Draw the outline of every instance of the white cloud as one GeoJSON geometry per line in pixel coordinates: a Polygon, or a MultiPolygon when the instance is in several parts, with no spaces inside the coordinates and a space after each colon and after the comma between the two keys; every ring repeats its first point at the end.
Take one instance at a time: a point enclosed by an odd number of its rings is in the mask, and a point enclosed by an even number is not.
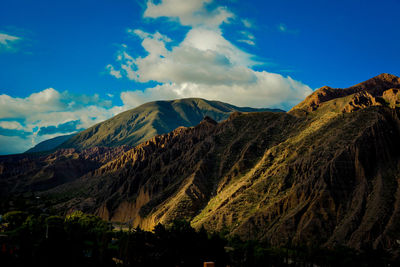
{"type": "Polygon", "coordinates": [[[163,83],[183,83],[187,82],[203,84],[235,84],[252,83],[255,79],[253,73],[248,67],[255,64],[250,55],[240,50],[224,38],[219,30],[213,30],[202,28],[194,28],[188,32],[185,39],[180,45],[168,50],[165,43],[170,39],[158,33],[153,34],[145,33],[142,31],[133,31],[143,38],[142,45],[148,54],[147,56],[134,58],[127,52],[125,45],[120,52],[117,59],[120,63],[121,70],[118,71],[123,74],[129,79],[141,82],[155,81],[163,83]]]}
{"type": "Polygon", "coordinates": [[[243,43],[254,46],[255,45],[257,44],[253,41],[257,38],[255,36],[247,31],[240,31],[240,34],[244,36],[245,39],[241,39],[237,40],[238,42],[243,43]]]}
{"type": "Polygon", "coordinates": [[[4,129],[15,130],[22,130],[23,128],[23,127],[19,122],[15,121],[0,121],[0,127],[4,129]]]}
{"type": "MultiPolygon", "coordinates": [[[[134,107],[146,102],[161,99],[173,99],[185,97],[199,97],[224,101],[241,106],[276,107],[288,109],[313,91],[309,87],[288,77],[262,71],[255,71],[251,68],[256,64],[252,59],[251,55],[244,52],[224,38],[220,30],[197,27],[190,30],[183,41],[177,46],[167,49],[166,43],[169,38],[158,33],[151,34],[140,31],[134,31],[139,37],[143,38],[142,45],[148,54],[144,57],[133,58],[128,52],[128,46],[123,46],[117,59],[121,66],[121,74],[132,80],[140,82],[156,81],[162,84],[142,91],[128,91],[120,94],[124,104],[134,107]]],[[[251,40],[239,40],[251,45],[255,43],[251,40]]]]}
{"type": "Polygon", "coordinates": [[[243,25],[247,28],[252,28],[253,25],[252,22],[247,19],[242,19],[241,21],[243,25]]]}
{"type": "Polygon", "coordinates": [[[223,23],[227,23],[229,19],[234,17],[233,13],[232,13],[224,7],[218,7],[212,10],[206,8],[207,4],[210,4],[214,0],[161,0],[160,4],[155,4],[150,0],[147,3],[147,7],[143,17],[153,18],[166,17],[176,19],[183,25],[190,26],[206,25],[210,27],[217,27],[223,23]]]}
{"type": "Polygon", "coordinates": [[[113,66],[110,64],[106,66],[106,69],[110,72],[108,73],[118,79],[122,78],[121,72],[117,70],[115,70],[113,66]]]}
{"type": "MultiPolygon", "coordinates": [[[[191,26],[182,42],[177,45],[170,47],[171,38],[159,32],[149,33],[142,30],[128,30],[128,34],[133,34],[142,39],[142,46],[146,54],[142,56],[134,55],[127,45],[122,45],[117,57],[117,65],[111,66],[113,70],[133,81],[145,83],[151,81],[157,81],[159,85],[140,91],[124,91],[120,96],[124,104],[133,107],[148,101],[163,99],[172,99],[186,97],[199,97],[224,101],[243,106],[272,107],[279,107],[287,109],[301,100],[313,91],[305,84],[291,78],[265,71],[255,71],[253,67],[259,63],[254,60],[254,56],[242,50],[234,45],[224,37],[221,25],[236,16],[224,7],[211,8],[212,0],[163,0],[157,4],[149,0],[143,17],[152,18],[165,17],[178,20],[183,26],[191,26]]],[[[243,37],[236,41],[255,46],[255,36],[246,30],[239,32],[243,37]]],[[[253,27],[252,23],[246,19],[241,20],[244,27],[249,28],[253,27]]]]}
{"type": "Polygon", "coordinates": [[[240,31],[239,33],[246,39],[241,39],[237,40],[238,42],[245,43],[249,45],[254,46],[255,44],[255,36],[252,34],[246,31],[240,31]]]}
{"type": "Polygon", "coordinates": [[[0,51],[5,50],[12,50],[14,49],[13,44],[14,44],[18,41],[22,39],[19,37],[14,36],[2,33],[0,33],[0,51]]]}
{"type": "MultiPolygon", "coordinates": [[[[24,151],[41,141],[48,136],[38,136],[37,134],[42,127],[56,126],[73,121],[79,121],[74,129],[71,129],[71,133],[76,131],[76,129],[88,128],[94,124],[105,120],[125,110],[127,107],[119,106],[111,107],[111,101],[104,101],[96,94],[91,96],[85,95],[74,95],[67,92],[59,92],[51,87],[37,93],[34,93],[25,98],[12,97],[6,94],[0,95],[0,127],[9,130],[13,130],[14,138],[26,140],[16,147],[12,144],[9,144],[8,148],[0,149],[0,154],[4,153],[3,150],[12,151],[9,153],[20,152],[23,147],[24,151]],[[9,146],[19,149],[13,151],[9,146]],[[29,139],[29,142],[25,141],[29,139]]],[[[6,140],[15,140],[10,138],[13,136],[7,138],[3,136],[2,139],[7,146],[6,140]]],[[[63,132],[58,135],[67,133],[63,132]]]]}
{"type": "Polygon", "coordinates": [[[25,98],[14,98],[5,94],[0,95],[0,119],[9,118],[23,118],[27,115],[38,112],[44,113],[48,111],[55,110],[60,110],[66,107],[60,102],[61,94],[57,91],[51,88],[42,91],[38,93],[32,93],[29,97],[25,98]]]}
{"type": "Polygon", "coordinates": [[[45,116],[50,115],[56,112],[72,112],[92,106],[97,106],[105,108],[109,107],[111,103],[110,101],[102,101],[97,94],[91,96],[85,95],[75,95],[71,94],[66,91],[61,93],[51,87],[37,93],[33,93],[29,96],[25,98],[12,97],[5,94],[0,95],[0,119],[25,119],[29,122],[39,120],[41,116],[45,116]]]}
{"type": "Polygon", "coordinates": [[[255,40],[255,36],[247,31],[240,31],[241,34],[245,37],[250,40],[255,40]]]}
{"type": "Polygon", "coordinates": [[[168,36],[160,34],[158,31],[154,34],[151,34],[143,31],[139,29],[134,29],[136,30],[131,29],[127,29],[127,32],[133,35],[137,35],[138,36],[142,39],[152,39],[165,42],[170,42],[172,41],[168,36]]]}
{"type": "Polygon", "coordinates": [[[239,39],[238,42],[246,43],[247,44],[253,46],[255,45],[255,42],[251,40],[241,39],[239,39]]]}
{"type": "Polygon", "coordinates": [[[121,93],[121,98],[125,106],[134,107],[146,102],[157,100],[167,100],[190,97],[198,97],[213,100],[219,100],[240,106],[263,107],[275,107],[284,109],[288,109],[311,93],[313,91],[307,86],[300,82],[294,80],[290,77],[284,77],[278,74],[264,72],[254,72],[254,75],[257,77],[256,82],[243,85],[227,85],[223,84],[207,85],[195,83],[167,83],[142,91],[127,91],[121,93]]]}

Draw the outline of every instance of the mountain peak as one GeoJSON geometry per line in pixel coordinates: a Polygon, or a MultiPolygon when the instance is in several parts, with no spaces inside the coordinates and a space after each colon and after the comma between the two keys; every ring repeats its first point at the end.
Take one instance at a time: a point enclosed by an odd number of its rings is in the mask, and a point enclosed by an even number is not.
{"type": "Polygon", "coordinates": [[[349,88],[346,89],[351,92],[354,90],[359,91],[367,91],[373,95],[377,96],[378,95],[382,95],[383,92],[389,89],[394,88],[399,88],[400,86],[400,78],[394,75],[386,73],[383,73],[370,79],[366,81],[360,83],[349,88]]]}
{"type": "Polygon", "coordinates": [[[399,81],[399,77],[396,76],[388,73],[383,73],[371,79],[375,79],[385,81],[397,81],[397,82],[399,81]]]}
{"type": "Polygon", "coordinates": [[[159,134],[168,133],[180,126],[189,127],[197,125],[202,121],[208,123],[207,125],[214,125],[218,122],[227,119],[232,112],[238,111],[242,112],[281,111],[273,109],[259,109],[244,107],[239,107],[226,103],[198,98],[185,98],[166,101],[156,101],[147,103],[133,109],[121,113],[110,119],[93,126],[77,134],[63,143],[60,147],[83,149],[98,146],[102,146],[111,147],[123,145],[135,146],[144,142],[159,134]]]}
{"type": "MultiPolygon", "coordinates": [[[[315,91],[310,95],[303,101],[294,107],[293,107],[291,111],[296,110],[302,110],[306,112],[311,112],[319,108],[322,104],[331,100],[346,97],[358,93],[364,92],[370,94],[372,98],[384,98],[385,92],[390,89],[396,88],[400,88],[400,78],[394,75],[386,73],[383,73],[370,79],[345,89],[336,88],[332,88],[328,86],[321,87],[315,91]]],[[[370,103],[374,103],[377,101],[373,101],[370,103]]]]}

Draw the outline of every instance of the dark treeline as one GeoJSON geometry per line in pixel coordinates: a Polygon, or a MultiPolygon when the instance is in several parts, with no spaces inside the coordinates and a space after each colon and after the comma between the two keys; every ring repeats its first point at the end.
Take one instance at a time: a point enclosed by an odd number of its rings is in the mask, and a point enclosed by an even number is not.
{"type": "Polygon", "coordinates": [[[309,266],[315,265],[320,266],[394,266],[399,263],[392,260],[390,256],[382,251],[370,250],[362,253],[342,247],[331,250],[325,249],[298,247],[272,248],[265,243],[254,241],[243,241],[237,237],[228,238],[222,233],[209,233],[203,229],[196,231],[185,221],[175,221],[169,226],[158,225],[152,232],[135,229],[122,230],[114,229],[110,223],[103,221],[97,217],[77,212],[65,217],[40,214],[35,215],[20,211],[13,211],[5,214],[2,218],[0,224],[0,266],[147,266],[187,267],[203,266],[204,261],[213,261],[217,267],[236,266],[309,266]]]}

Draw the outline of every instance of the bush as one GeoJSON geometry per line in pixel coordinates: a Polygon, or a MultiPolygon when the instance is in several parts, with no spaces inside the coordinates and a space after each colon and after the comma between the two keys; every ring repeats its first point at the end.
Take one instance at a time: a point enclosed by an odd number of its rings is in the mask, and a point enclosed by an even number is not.
{"type": "Polygon", "coordinates": [[[23,223],[24,223],[28,216],[28,213],[21,211],[12,211],[7,213],[3,216],[3,220],[7,223],[8,223],[8,230],[14,230],[19,227],[21,227],[23,223]]]}

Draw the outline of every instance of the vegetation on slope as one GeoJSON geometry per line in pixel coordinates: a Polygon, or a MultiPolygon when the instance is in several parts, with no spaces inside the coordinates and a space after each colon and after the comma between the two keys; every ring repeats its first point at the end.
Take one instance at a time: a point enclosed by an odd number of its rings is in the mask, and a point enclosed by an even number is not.
{"type": "Polygon", "coordinates": [[[246,267],[285,266],[310,266],[314,264],[321,266],[393,266],[398,263],[382,250],[370,250],[361,253],[344,247],[337,247],[333,249],[324,249],[289,246],[279,248],[272,247],[266,242],[260,242],[252,240],[244,241],[237,237],[227,239],[223,233],[207,233],[204,228],[197,231],[191,227],[188,222],[177,220],[166,226],[159,224],[151,231],[144,231],[138,228],[132,228],[122,231],[108,223],[94,216],[76,212],[64,217],[54,215],[13,211],[5,214],[0,223],[0,261],[3,266],[113,266],[127,266],[144,267],[148,266],[185,267],[203,266],[204,261],[212,261],[218,266],[246,267]]]}
{"type": "Polygon", "coordinates": [[[93,126],[86,130],[79,133],[61,145],[61,147],[82,149],[97,146],[116,146],[125,145],[134,146],[144,142],[159,134],[167,133],[181,126],[187,127],[196,126],[206,115],[218,121],[228,118],[231,113],[237,111],[247,112],[262,111],[268,110],[277,112],[282,110],[264,109],[258,109],[238,107],[225,103],[217,101],[212,101],[196,98],[188,98],[169,101],[157,101],[144,104],[136,108],[124,112],[108,120],[93,126]]]}
{"type": "MultiPolygon", "coordinates": [[[[400,162],[400,112],[397,105],[400,84],[397,78],[390,75],[381,75],[344,91],[325,88],[288,113],[257,112],[253,113],[234,113],[226,120],[219,123],[208,117],[195,127],[180,127],[167,134],[158,135],[139,145],[104,161],[99,166],[72,180],[39,193],[40,197],[49,200],[52,208],[64,215],[76,209],[98,215],[104,219],[116,222],[129,222],[150,231],[159,223],[168,224],[177,219],[187,219],[196,230],[204,227],[210,231],[227,230],[231,237],[238,235],[243,239],[267,241],[274,246],[315,246],[329,248],[339,245],[349,246],[357,250],[384,249],[395,254],[399,247],[398,238],[400,231],[400,184],[398,178],[400,162]]],[[[24,178],[29,181],[30,173],[22,170],[19,176],[7,177],[11,162],[5,162],[0,168],[8,180],[24,178]]],[[[31,160],[27,158],[23,166],[31,166],[31,160]]],[[[76,151],[78,159],[82,152],[76,151]]]]}

